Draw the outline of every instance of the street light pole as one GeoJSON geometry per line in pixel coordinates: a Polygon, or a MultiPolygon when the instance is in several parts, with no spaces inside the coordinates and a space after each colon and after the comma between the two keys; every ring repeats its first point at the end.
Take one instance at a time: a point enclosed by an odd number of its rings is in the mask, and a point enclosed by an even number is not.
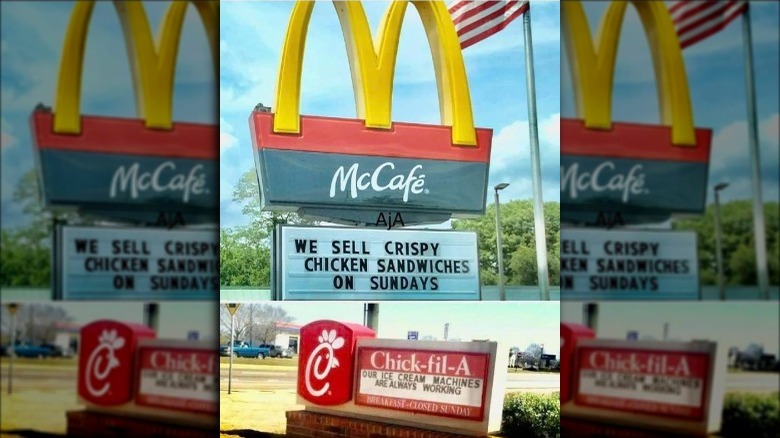
{"type": "Polygon", "coordinates": [[[724,279],[722,255],[722,232],[720,208],[719,192],[730,185],[727,183],[720,183],[713,187],[714,192],[715,208],[716,243],[716,256],[719,292],[719,298],[721,301],[725,300],[725,294],[724,279]]]}
{"type": "Polygon", "coordinates": [[[232,390],[232,371],[233,367],[234,347],[234,315],[240,305],[236,303],[226,303],[225,305],[228,310],[230,314],[231,319],[230,330],[230,343],[228,351],[229,353],[229,364],[228,387],[228,394],[231,394],[232,390]]]}
{"type": "Polygon", "coordinates": [[[500,216],[500,212],[499,191],[505,189],[509,184],[507,183],[499,183],[494,188],[496,212],[496,229],[497,249],[499,290],[500,301],[506,301],[506,295],[504,279],[503,257],[502,236],[502,230],[500,216]]]}

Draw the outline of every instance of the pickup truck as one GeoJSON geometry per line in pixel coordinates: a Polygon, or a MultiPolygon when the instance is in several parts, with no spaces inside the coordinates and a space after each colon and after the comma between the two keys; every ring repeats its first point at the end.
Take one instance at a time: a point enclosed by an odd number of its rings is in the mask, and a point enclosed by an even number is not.
{"type": "Polygon", "coordinates": [[[220,347],[220,356],[228,356],[232,354],[234,357],[263,359],[270,355],[270,348],[267,346],[249,346],[249,344],[245,342],[237,342],[234,343],[232,350],[229,345],[224,345],[220,347]]]}
{"type": "Polygon", "coordinates": [[[37,358],[51,357],[54,356],[54,351],[47,346],[37,346],[26,344],[19,344],[12,347],[7,347],[7,350],[13,350],[16,357],[37,358]]]}

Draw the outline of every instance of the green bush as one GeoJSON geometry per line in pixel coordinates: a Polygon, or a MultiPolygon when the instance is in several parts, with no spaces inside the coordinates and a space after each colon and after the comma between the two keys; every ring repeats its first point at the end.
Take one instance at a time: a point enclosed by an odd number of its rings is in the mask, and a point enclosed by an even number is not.
{"type": "Polygon", "coordinates": [[[510,393],[505,396],[503,411],[501,432],[503,436],[512,437],[537,438],[552,438],[560,436],[560,396],[557,392],[552,394],[510,393]]]}
{"type": "Polygon", "coordinates": [[[724,400],[724,404],[722,418],[721,435],[725,437],[745,437],[758,438],[779,436],[780,426],[780,393],[775,392],[770,394],[732,393],[727,394],[724,400]]]}

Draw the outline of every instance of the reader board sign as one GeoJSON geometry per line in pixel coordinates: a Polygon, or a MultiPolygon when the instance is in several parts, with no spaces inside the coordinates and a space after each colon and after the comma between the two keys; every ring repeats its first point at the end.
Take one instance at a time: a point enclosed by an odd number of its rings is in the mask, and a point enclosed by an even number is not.
{"type": "Polygon", "coordinates": [[[484,418],[484,404],[486,393],[487,372],[490,361],[489,355],[484,353],[445,352],[434,350],[363,348],[358,350],[357,369],[357,387],[356,404],[416,413],[480,421],[484,418]]]}
{"type": "Polygon", "coordinates": [[[421,428],[463,435],[483,436],[500,430],[507,365],[507,356],[497,353],[499,346],[494,342],[466,342],[418,341],[394,339],[378,339],[372,336],[359,336],[354,338],[355,346],[352,352],[347,348],[352,341],[343,336],[338,324],[331,321],[316,321],[314,327],[303,326],[302,332],[318,334],[317,343],[303,346],[298,369],[306,369],[312,376],[303,378],[299,375],[298,402],[310,411],[421,428]],[[332,400],[331,395],[344,388],[350,388],[350,396],[332,400]],[[349,384],[344,383],[343,377],[335,374],[351,369],[349,384]],[[315,345],[319,346],[311,353],[304,352],[315,345]]]}
{"type": "Polygon", "coordinates": [[[684,428],[704,428],[707,423],[719,423],[723,392],[723,375],[720,371],[725,372],[725,362],[717,367],[716,344],[711,342],[663,342],[604,340],[581,340],[577,346],[573,403],[579,410],[574,412],[592,414],[609,412],[610,418],[625,419],[637,423],[662,423],[684,428]]]}
{"type": "Polygon", "coordinates": [[[695,232],[677,231],[654,231],[579,229],[562,229],[561,234],[561,299],[566,300],[599,299],[615,300],[626,299],[658,300],[683,299],[697,299],[699,294],[697,243],[695,232]]]}
{"type": "Polygon", "coordinates": [[[54,293],[65,299],[137,300],[152,299],[177,300],[213,299],[217,293],[219,285],[219,245],[217,232],[209,230],[178,230],[104,227],[63,226],[59,229],[57,241],[57,264],[58,278],[54,293]]]}
{"type": "Polygon", "coordinates": [[[212,349],[190,347],[191,342],[186,342],[161,344],[157,342],[142,342],[138,352],[138,388],[135,402],[142,406],[190,412],[200,412],[216,415],[218,411],[218,358],[212,349]]]}
{"type": "Polygon", "coordinates": [[[480,286],[476,232],[465,232],[422,230],[383,230],[337,227],[308,227],[278,226],[275,233],[274,248],[277,269],[272,280],[272,288],[278,300],[351,300],[356,299],[401,300],[480,300],[480,286]]]}

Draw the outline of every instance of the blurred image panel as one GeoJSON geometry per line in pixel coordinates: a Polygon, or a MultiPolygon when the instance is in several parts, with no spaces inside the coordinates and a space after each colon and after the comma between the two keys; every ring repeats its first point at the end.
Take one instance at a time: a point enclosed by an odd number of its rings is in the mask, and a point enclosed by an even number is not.
{"type": "Polygon", "coordinates": [[[776,436],[778,414],[778,324],[780,320],[778,254],[778,111],[780,27],[777,3],[736,1],[681,2],[571,2],[562,3],[561,24],[566,56],[562,57],[561,186],[561,343],[561,424],[563,436],[668,436],[673,435],[776,436]]]}
{"type": "Polygon", "coordinates": [[[623,303],[613,302],[561,303],[561,416],[563,436],[603,436],[616,433],[631,436],[703,435],[715,433],[719,436],[775,436],[780,390],[780,312],[777,307],[753,301],[729,303],[709,302],[657,302],[623,303]]]}
{"type": "Polygon", "coordinates": [[[218,2],[2,2],[2,178],[2,245],[0,261],[0,303],[2,307],[2,433],[16,436],[108,436],[119,427],[130,436],[213,435],[218,411],[216,396],[218,254],[218,143],[216,92],[218,2]]]}
{"type": "Polygon", "coordinates": [[[776,2],[585,2],[573,1],[562,4],[561,24],[566,56],[562,56],[561,120],[561,296],[563,300],[777,300],[780,296],[780,257],[778,145],[778,111],[780,35],[776,2]],[[604,24],[598,41],[594,38],[600,22],[604,24]]]}
{"type": "Polygon", "coordinates": [[[134,436],[148,436],[149,430],[157,430],[165,436],[173,434],[205,435],[208,430],[212,437],[216,427],[219,408],[217,397],[217,322],[213,302],[166,302],[155,304],[123,302],[39,302],[4,303],[2,311],[0,371],[2,395],[1,413],[3,436],[106,436],[118,426],[134,436]]]}

